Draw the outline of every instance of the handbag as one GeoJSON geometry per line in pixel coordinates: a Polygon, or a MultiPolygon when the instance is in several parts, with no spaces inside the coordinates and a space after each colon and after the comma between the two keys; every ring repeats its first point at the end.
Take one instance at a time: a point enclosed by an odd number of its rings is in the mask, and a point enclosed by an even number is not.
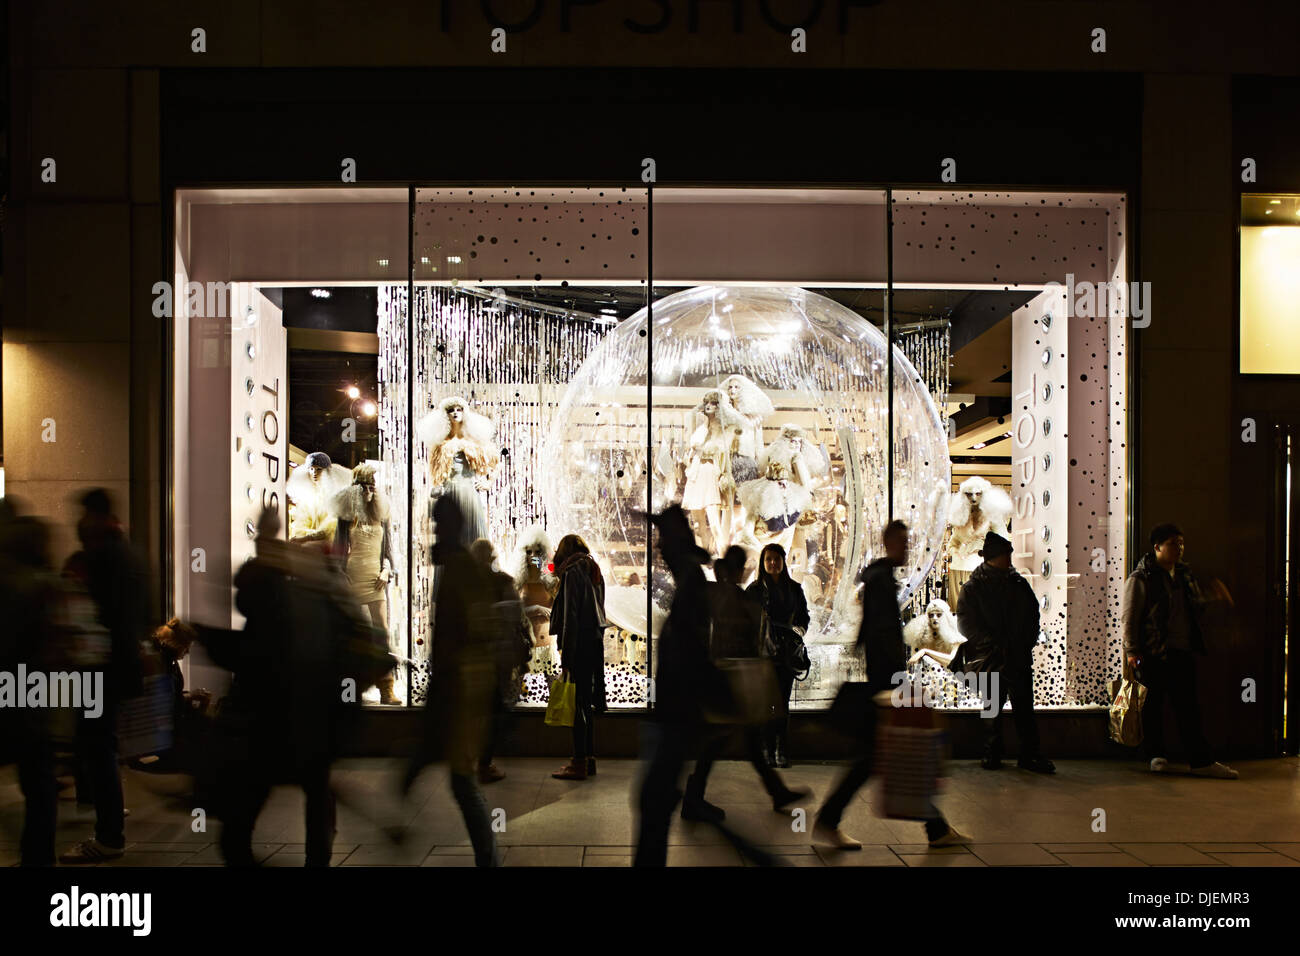
{"type": "Polygon", "coordinates": [[[544,722],[548,726],[572,727],[574,723],[576,706],[576,685],[570,681],[566,680],[561,677],[552,682],[544,722]]]}
{"type": "Polygon", "coordinates": [[[715,665],[723,679],[726,699],[703,704],[702,709],[705,720],[711,723],[753,726],[765,723],[772,718],[773,709],[779,704],[779,690],[772,661],[766,657],[722,658],[715,665]]]}
{"type": "Polygon", "coordinates": [[[144,673],[142,694],[122,701],[117,713],[118,757],[127,760],[170,750],[173,744],[175,694],[171,677],[151,643],[141,642],[141,656],[144,673]]]}
{"type": "Polygon", "coordinates": [[[768,614],[764,612],[762,620],[762,631],[759,644],[764,656],[770,658],[795,674],[797,680],[804,680],[811,668],[810,658],[803,638],[797,631],[790,627],[778,625],[774,627],[768,614]]]}
{"type": "Polygon", "coordinates": [[[1109,708],[1109,735],[1112,740],[1124,746],[1133,747],[1140,745],[1143,739],[1142,710],[1148,692],[1146,686],[1130,676],[1108,682],[1111,701],[1109,708]]]}
{"type": "Polygon", "coordinates": [[[947,737],[945,731],[935,723],[933,711],[927,707],[891,708],[889,718],[881,722],[877,736],[875,768],[880,778],[876,806],[878,816],[895,819],[926,820],[935,818],[938,812],[932,803],[938,789],[947,737]]]}

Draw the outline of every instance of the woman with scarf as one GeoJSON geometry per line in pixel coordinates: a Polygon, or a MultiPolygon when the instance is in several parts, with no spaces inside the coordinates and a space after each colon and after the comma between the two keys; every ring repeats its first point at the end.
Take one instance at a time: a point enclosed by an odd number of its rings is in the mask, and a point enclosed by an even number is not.
{"type": "Polygon", "coordinates": [[[575,685],[575,713],[573,727],[573,756],[570,762],[551,775],[558,779],[583,780],[596,772],[594,754],[594,717],[606,709],[604,674],[604,633],[608,625],[604,610],[605,587],[601,571],[582,538],[574,533],[561,538],[554,555],[554,567],[559,583],[551,611],[550,633],[556,637],[564,676],[575,685]]]}
{"type": "Polygon", "coordinates": [[[786,752],[788,722],[788,703],[796,676],[794,664],[801,657],[806,660],[803,638],[810,620],[806,598],[801,587],[789,576],[783,547],[775,542],[764,547],[760,555],[758,578],[745,590],[748,596],[759,603],[764,613],[765,653],[773,658],[780,692],[780,712],[767,727],[764,753],[772,766],[787,769],[790,765],[786,752]]]}

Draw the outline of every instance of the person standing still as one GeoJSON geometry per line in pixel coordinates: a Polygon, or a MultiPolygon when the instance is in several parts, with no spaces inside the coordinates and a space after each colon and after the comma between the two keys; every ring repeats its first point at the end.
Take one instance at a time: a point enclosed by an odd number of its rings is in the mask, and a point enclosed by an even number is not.
{"type": "Polygon", "coordinates": [[[1163,710],[1166,699],[1171,702],[1192,775],[1236,780],[1238,772],[1214,759],[1203,731],[1196,686],[1196,654],[1206,654],[1201,617],[1207,605],[1216,599],[1232,603],[1225,587],[1217,579],[1211,583],[1211,594],[1207,596],[1184,561],[1185,537],[1175,524],[1161,524],[1150,535],[1151,551],[1144,555],[1125,583],[1121,619],[1126,673],[1134,672],[1148,692],[1143,708],[1144,749],[1152,772],[1168,772],[1163,710]]]}
{"type": "MultiPolygon", "coordinates": [[[[907,673],[906,652],[898,603],[895,569],[907,563],[907,527],[901,520],[892,520],[881,535],[885,555],[869,563],[861,574],[863,612],[856,647],[857,652],[864,657],[867,671],[867,692],[870,697],[893,688],[895,675],[907,673]]],[[[837,848],[848,850],[861,850],[862,842],[840,830],[841,819],[852,799],[869,778],[874,764],[876,708],[873,704],[867,711],[868,723],[862,732],[860,756],[844,775],[819,812],[814,825],[814,834],[837,848]]],[[[970,838],[953,828],[935,807],[934,816],[924,821],[929,845],[939,847],[970,842],[970,838]]]]}
{"type": "Polygon", "coordinates": [[[810,622],[810,616],[804,591],[789,575],[784,548],[779,543],[765,545],[760,554],[757,579],[746,589],[746,595],[758,603],[765,615],[771,644],[778,651],[773,661],[777,675],[780,696],[778,703],[779,712],[768,725],[765,751],[772,767],[786,769],[791,766],[787,753],[789,720],[788,706],[796,676],[780,650],[797,642],[801,642],[810,622]]]}
{"type": "Polygon", "coordinates": [[[1033,650],[1040,632],[1039,603],[1028,581],[1011,564],[1012,546],[1009,540],[990,530],[979,553],[984,559],[961,589],[956,613],[960,632],[968,638],[960,647],[952,669],[975,671],[988,678],[983,683],[985,712],[992,710],[981,767],[988,770],[1000,769],[1003,750],[1003,707],[1009,697],[1020,743],[1019,768],[1046,774],[1056,773],[1054,763],[1042,756],[1039,732],[1033,707],[1033,650]]]}

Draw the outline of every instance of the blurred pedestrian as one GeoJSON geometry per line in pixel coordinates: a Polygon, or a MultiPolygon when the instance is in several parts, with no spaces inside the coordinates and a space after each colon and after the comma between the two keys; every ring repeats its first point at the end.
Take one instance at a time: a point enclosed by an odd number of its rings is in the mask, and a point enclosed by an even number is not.
{"type": "MultiPolygon", "coordinates": [[[[9,498],[0,499],[0,629],[0,672],[16,676],[21,665],[30,674],[58,669],[57,620],[60,589],[49,560],[49,529],[35,517],[17,515],[9,498]]],[[[19,786],[25,801],[19,860],[23,866],[54,866],[57,798],[50,709],[43,708],[0,706],[0,766],[13,760],[17,765],[19,786]]],[[[16,694],[27,694],[27,687],[15,686],[16,694]]]]}
{"type": "Polygon", "coordinates": [[[1216,579],[1206,591],[1184,561],[1185,537],[1175,524],[1161,524],[1150,535],[1151,551],[1143,555],[1125,585],[1121,616],[1126,672],[1136,671],[1137,679],[1148,688],[1142,711],[1143,744],[1151,771],[1160,773],[1169,771],[1164,731],[1164,705],[1170,701],[1193,775],[1236,780],[1238,772],[1214,759],[1203,730],[1196,686],[1196,654],[1205,655],[1204,612],[1214,600],[1232,603],[1226,588],[1216,579]]]}
{"type": "Polygon", "coordinates": [[[60,863],[96,863],[122,856],[125,848],[124,809],[117,746],[117,720],[120,703],[143,693],[141,642],[149,639],[151,602],[148,566],[128,541],[114,513],[108,493],[100,488],[84,493],[81,502],[83,513],[76,530],[83,549],[69,561],[69,567],[77,570],[95,606],[99,622],[110,634],[109,655],[105,670],[103,711],[96,717],[77,714],[76,749],[84,783],[90,787],[96,819],[94,836],[81,842],[59,856],[60,863]]]}
{"type": "Polygon", "coordinates": [[[478,761],[477,776],[480,784],[488,784],[504,779],[505,775],[493,762],[493,757],[504,735],[510,714],[519,697],[523,670],[530,660],[532,645],[532,628],[517,590],[514,578],[497,567],[495,548],[489,539],[479,538],[470,545],[470,554],[486,575],[491,587],[491,607],[497,676],[497,691],[492,700],[493,712],[485,751],[478,761]]]}
{"type": "MultiPolygon", "coordinates": [[[[715,582],[706,584],[711,631],[710,656],[715,664],[754,665],[761,663],[766,667],[772,694],[776,693],[775,675],[769,662],[761,659],[759,649],[762,613],[758,603],[745,593],[740,584],[744,577],[746,556],[742,547],[732,545],[723,557],[714,561],[715,582]]],[[[704,799],[706,786],[713,764],[734,734],[734,725],[716,725],[703,735],[693,772],[687,779],[681,813],[683,819],[717,822],[725,819],[725,811],[704,799]]],[[[790,788],[768,763],[763,753],[764,724],[744,724],[740,728],[747,758],[758,774],[775,811],[781,812],[797,800],[811,794],[806,788],[790,788]]],[[[729,709],[733,714],[751,711],[755,701],[735,699],[737,693],[763,693],[763,686],[733,686],[729,709]]]]}
{"type": "Polygon", "coordinates": [[[644,725],[648,744],[638,801],[638,835],[634,866],[666,866],[668,838],[672,815],[682,795],[678,788],[685,762],[701,728],[704,702],[727,697],[727,691],[709,656],[709,609],[703,565],[710,560],[708,553],[696,545],[688,519],[678,505],[650,518],[659,532],[659,549],[671,572],[675,588],[670,611],[658,639],[658,666],[655,681],[655,705],[644,725]]]}
{"type": "Polygon", "coordinates": [[[215,756],[211,787],[223,825],[220,844],[227,866],[252,866],[256,862],[250,845],[256,821],[274,785],[289,784],[300,786],[305,796],[306,866],[329,867],[335,827],[335,802],[329,782],[346,716],[358,710],[359,690],[392,663],[387,654],[377,653],[372,660],[354,649],[356,644],[378,641],[350,593],[346,579],[325,555],[281,541],[278,512],[267,508],[259,521],[255,555],[235,574],[236,607],[246,620],[244,630],[220,632],[204,628],[200,632],[213,662],[235,672],[213,733],[215,756]]]}
{"type": "Polygon", "coordinates": [[[431,562],[439,568],[436,587],[429,683],[423,742],[408,771],[404,785],[408,791],[422,767],[441,756],[448,761],[452,791],[465,823],[478,867],[501,865],[487,804],[475,781],[475,771],[487,745],[494,695],[498,694],[497,669],[494,648],[483,635],[491,632],[474,623],[475,612],[482,613],[491,603],[494,585],[461,543],[465,530],[465,519],[453,495],[442,495],[432,505],[436,542],[431,551],[431,562]]]}
{"type": "Polygon", "coordinates": [[[789,575],[784,548],[778,543],[769,543],[760,552],[758,576],[745,592],[757,601],[764,614],[765,653],[772,658],[776,672],[780,694],[775,714],[766,730],[766,754],[772,767],[787,768],[791,766],[788,756],[788,706],[796,676],[801,652],[806,662],[806,650],[803,638],[811,619],[803,589],[789,575]]]}
{"type": "Polygon", "coordinates": [[[604,662],[604,632],[609,625],[605,615],[605,585],[600,569],[583,539],[574,533],[561,538],[555,553],[554,564],[559,585],[551,611],[550,633],[556,637],[561,657],[562,677],[575,684],[575,712],[572,730],[573,755],[569,762],[551,775],[557,779],[582,780],[595,773],[594,738],[595,717],[606,710],[604,662]]]}
{"type": "Polygon", "coordinates": [[[959,647],[952,669],[981,673],[985,712],[990,711],[982,768],[992,770],[1000,768],[1003,751],[1003,708],[1009,698],[1020,744],[1018,767],[1040,773],[1055,773],[1055,764],[1043,756],[1034,708],[1032,652],[1040,633],[1039,602],[1026,578],[1011,566],[1012,545],[1009,540],[990,530],[979,553],[984,559],[961,588],[956,612],[960,631],[968,640],[959,647]]]}
{"type": "MultiPolygon", "coordinates": [[[[899,610],[895,570],[907,563],[908,529],[901,520],[892,520],[881,535],[885,554],[868,564],[862,573],[862,615],[855,650],[864,659],[867,675],[865,698],[871,702],[877,694],[894,689],[896,679],[906,679],[907,656],[899,610]]],[[[839,828],[842,818],[853,798],[869,778],[875,763],[877,708],[873,701],[866,707],[858,740],[859,756],[845,773],[818,813],[813,833],[838,849],[859,850],[863,844],[839,828]]],[[[933,816],[925,821],[927,840],[935,847],[969,842],[969,838],[949,825],[937,808],[932,808],[933,816]]]]}

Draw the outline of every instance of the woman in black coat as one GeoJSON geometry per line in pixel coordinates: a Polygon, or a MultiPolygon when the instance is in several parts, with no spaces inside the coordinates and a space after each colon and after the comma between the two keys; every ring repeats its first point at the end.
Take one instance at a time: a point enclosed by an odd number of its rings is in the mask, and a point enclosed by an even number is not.
{"type": "Polygon", "coordinates": [[[604,633],[608,625],[604,609],[605,588],[602,574],[583,539],[574,533],[561,538],[554,557],[555,574],[560,580],[551,611],[550,633],[556,636],[563,670],[575,685],[575,713],[573,727],[573,757],[569,763],[551,775],[558,779],[582,780],[595,772],[594,743],[594,717],[606,709],[604,670],[604,633]]]}
{"type": "Polygon", "coordinates": [[[764,547],[760,555],[758,577],[746,590],[746,594],[759,603],[763,610],[766,639],[765,653],[773,658],[780,691],[780,712],[767,727],[765,747],[771,766],[787,769],[790,765],[787,755],[788,705],[796,675],[790,664],[796,650],[803,646],[803,638],[810,620],[806,598],[801,587],[789,576],[783,546],[773,543],[764,547]]]}

